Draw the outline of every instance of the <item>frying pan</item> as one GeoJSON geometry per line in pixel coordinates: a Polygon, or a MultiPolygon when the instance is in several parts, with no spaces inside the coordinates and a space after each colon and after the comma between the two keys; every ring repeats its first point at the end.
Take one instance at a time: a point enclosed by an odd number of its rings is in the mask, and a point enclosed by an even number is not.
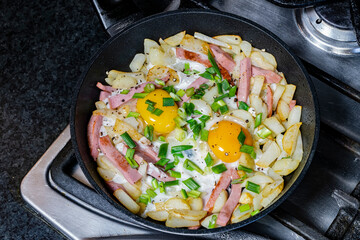
{"type": "Polygon", "coordinates": [[[228,231],[242,227],[263,217],[282,203],[294,190],[299,184],[309,167],[315,151],[319,132],[319,126],[318,105],[313,85],[305,69],[299,60],[279,38],[255,23],[243,18],[230,14],[206,10],[187,10],[185,11],[175,11],[154,15],[144,19],[128,27],[109,39],[100,49],[91,60],[87,69],[77,83],[72,103],[70,124],[72,141],[78,161],[85,175],[97,192],[127,216],[139,224],[163,232],[185,235],[201,235],[217,233],[228,231]],[[163,223],[143,218],[133,214],[120,204],[108,189],[96,170],[97,166],[90,154],[87,139],[87,125],[99,96],[99,91],[95,86],[98,81],[104,82],[105,72],[112,69],[129,70],[129,64],[135,54],[143,51],[143,39],[148,38],[155,40],[169,36],[184,30],[191,34],[197,31],[210,36],[225,34],[238,34],[244,39],[251,42],[253,46],[266,50],[274,55],[278,63],[278,70],[284,73],[289,83],[295,84],[297,88],[294,98],[298,104],[303,106],[302,119],[303,124],[301,128],[304,148],[304,156],[298,168],[290,175],[286,177],[283,191],[271,205],[254,216],[236,224],[230,224],[222,228],[192,230],[166,227],[163,223]]]}

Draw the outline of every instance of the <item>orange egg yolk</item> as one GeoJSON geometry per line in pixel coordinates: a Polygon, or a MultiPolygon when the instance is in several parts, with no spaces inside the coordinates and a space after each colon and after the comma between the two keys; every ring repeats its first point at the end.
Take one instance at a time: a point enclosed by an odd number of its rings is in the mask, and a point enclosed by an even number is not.
{"type": "Polygon", "coordinates": [[[248,130],[235,122],[223,120],[215,124],[210,128],[208,138],[208,143],[211,149],[215,155],[217,157],[224,162],[230,163],[236,161],[240,158],[241,154],[240,149],[241,145],[238,140],[239,133],[240,133],[242,129],[246,137],[244,144],[252,146],[253,143],[252,138],[248,130]]]}

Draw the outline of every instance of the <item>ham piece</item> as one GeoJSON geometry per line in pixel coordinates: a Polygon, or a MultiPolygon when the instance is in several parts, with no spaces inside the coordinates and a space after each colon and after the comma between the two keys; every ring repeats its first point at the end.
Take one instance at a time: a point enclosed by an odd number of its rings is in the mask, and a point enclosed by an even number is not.
{"type": "Polygon", "coordinates": [[[206,55],[193,52],[186,50],[182,48],[176,48],[176,57],[180,59],[194,61],[202,64],[206,66],[207,67],[211,67],[211,63],[209,61],[207,56],[206,55]]]}
{"type": "Polygon", "coordinates": [[[242,190],[241,184],[233,184],[231,188],[231,192],[230,195],[225,204],[221,210],[217,218],[216,224],[220,225],[221,226],[226,226],[226,225],[230,218],[233,212],[239,201],[241,193],[241,188],[242,190]]]}
{"type": "MultiPolygon", "coordinates": [[[[188,86],[188,89],[194,87],[195,90],[199,88],[202,84],[207,83],[209,80],[205,78],[201,77],[198,78],[188,86]]],[[[182,101],[178,103],[181,105],[185,102],[186,102],[191,98],[186,95],[185,95],[182,97],[182,101]]]]}
{"type": "Polygon", "coordinates": [[[107,134],[106,136],[102,137],[100,137],[99,141],[99,145],[101,150],[104,154],[117,169],[123,174],[125,178],[129,183],[133,184],[140,180],[142,176],[140,175],[136,169],[131,168],[131,167],[128,163],[125,158],[112,144],[111,140],[107,134]]]}
{"type": "Polygon", "coordinates": [[[252,76],[255,76],[260,75],[265,77],[265,82],[268,83],[279,83],[281,81],[282,77],[276,73],[272,71],[263,69],[258,67],[252,66],[252,76]]]}
{"type": "Polygon", "coordinates": [[[104,116],[98,115],[92,115],[89,122],[87,131],[88,137],[88,141],[90,149],[91,156],[96,160],[98,156],[99,152],[99,145],[100,129],[102,125],[103,117],[104,116]]]}
{"type": "Polygon", "coordinates": [[[271,89],[269,85],[267,85],[267,94],[266,92],[267,100],[267,105],[268,113],[268,117],[271,117],[272,115],[273,98],[273,94],[271,89]]]}
{"type": "Polygon", "coordinates": [[[291,100],[289,104],[290,112],[292,109],[296,104],[296,100],[291,100]]]}
{"type": "Polygon", "coordinates": [[[111,94],[110,92],[105,91],[101,91],[100,93],[99,100],[102,101],[109,97],[111,94]]]}
{"type": "Polygon", "coordinates": [[[106,92],[109,92],[110,93],[116,90],[116,89],[110,86],[106,86],[99,82],[98,82],[96,86],[100,89],[106,92]]]}
{"type": "Polygon", "coordinates": [[[236,65],[230,54],[226,52],[219,47],[215,45],[211,44],[210,47],[210,48],[212,52],[215,57],[216,62],[220,64],[222,66],[229,72],[233,72],[235,65],[236,65]]]}
{"type": "Polygon", "coordinates": [[[212,210],[214,206],[215,202],[219,196],[222,190],[223,190],[227,189],[231,182],[232,178],[236,179],[239,177],[233,178],[237,175],[238,175],[235,169],[228,169],[227,171],[223,172],[219,180],[219,181],[212,192],[204,208],[205,211],[212,211],[212,210]]]}
{"type": "Polygon", "coordinates": [[[250,88],[250,80],[252,72],[251,63],[251,59],[249,58],[245,58],[241,60],[240,65],[240,79],[238,83],[238,94],[237,92],[238,103],[238,105],[240,101],[247,102],[248,97],[250,88]]]}
{"type": "Polygon", "coordinates": [[[107,181],[106,183],[108,187],[112,192],[116,191],[116,190],[121,188],[121,189],[125,190],[122,185],[117,183],[113,181],[107,181]]]}

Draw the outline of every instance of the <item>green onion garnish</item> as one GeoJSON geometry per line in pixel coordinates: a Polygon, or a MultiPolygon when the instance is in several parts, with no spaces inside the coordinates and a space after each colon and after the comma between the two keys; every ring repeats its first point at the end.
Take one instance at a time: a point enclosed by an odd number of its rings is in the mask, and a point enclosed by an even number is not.
{"type": "Polygon", "coordinates": [[[237,178],[239,179],[235,179],[231,181],[231,184],[238,184],[243,183],[243,179],[241,178],[237,178]]]}
{"type": "Polygon", "coordinates": [[[177,95],[181,97],[183,97],[185,95],[185,91],[182,89],[181,89],[177,91],[176,94],[177,95]]]}
{"type": "Polygon", "coordinates": [[[155,163],[155,165],[161,166],[165,166],[165,164],[166,164],[171,160],[166,158],[161,158],[160,160],[155,163]]]}
{"type": "Polygon", "coordinates": [[[161,193],[165,193],[165,189],[164,182],[160,182],[159,187],[160,194],[161,193]]]}
{"type": "Polygon", "coordinates": [[[225,94],[224,94],[220,96],[215,98],[214,101],[216,102],[225,98],[229,96],[229,94],[227,93],[225,94]]]}
{"type": "Polygon", "coordinates": [[[193,87],[186,89],[185,94],[189,97],[190,97],[194,94],[195,90],[194,87],[193,87]]]}
{"type": "Polygon", "coordinates": [[[228,106],[226,105],[222,106],[220,106],[220,109],[219,107],[221,114],[226,114],[229,110],[228,106]]]}
{"type": "Polygon", "coordinates": [[[242,145],[240,149],[240,152],[242,152],[250,154],[254,151],[254,147],[252,146],[246,145],[242,145]]]}
{"type": "Polygon", "coordinates": [[[147,112],[148,111],[152,113],[155,109],[155,107],[154,106],[149,104],[147,108],[147,112]]]}
{"type": "Polygon", "coordinates": [[[229,89],[230,89],[230,85],[228,81],[227,80],[223,80],[222,83],[222,87],[224,91],[225,89],[225,91],[229,89]]]}
{"type": "Polygon", "coordinates": [[[151,125],[147,125],[144,130],[144,133],[145,137],[151,141],[153,141],[153,137],[154,127],[151,125]]]}
{"type": "Polygon", "coordinates": [[[186,121],[185,121],[179,116],[175,117],[174,119],[176,126],[180,128],[186,125],[186,121]]]}
{"type": "Polygon", "coordinates": [[[262,138],[264,139],[271,135],[272,133],[268,128],[264,127],[262,128],[261,129],[257,131],[257,135],[262,138]]]}
{"type": "Polygon", "coordinates": [[[127,118],[131,117],[135,117],[136,118],[140,116],[140,113],[136,112],[131,112],[131,110],[127,116],[127,118]]]}
{"type": "Polygon", "coordinates": [[[157,196],[157,194],[151,189],[147,189],[146,191],[150,198],[153,198],[157,196]]]}
{"type": "Polygon", "coordinates": [[[194,113],[195,107],[196,106],[192,103],[187,103],[186,101],[183,105],[183,107],[185,110],[186,114],[190,116],[190,115],[194,113]]]}
{"type": "Polygon", "coordinates": [[[205,158],[205,162],[207,167],[209,167],[213,165],[214,161],[211,156],[209,152],[205,158]]]}
{"type": "Polygon", "coordinates": [[[209,49],[208,51],[208,59],[210,62],[212,66],[212,67],[217,75],[218,75],[219,78],[221,78],[221,73],[219,68],[217,64],[210,51],[209,49]]]}
{"type": "Polygon", "coordinates": [[[175,102],[173,98],[163,98],[163,106],[174,106],[175,104],[175,102]]]}
{"type": "Polygon", "coordinates": [[[256,115],[255,122],[255,128],[259,126],[261,124],[262,118],[262,113],[260,113],[256,115]]]}
{"type": "Polygon", "coordinates": [[[186,162],[186,166],[183,167],[187,168],[188,167],[189,167],[194,170],[200,173],[200,174],[204,174],[203,170],[197,165],[192,161],[188,159],[187,158],[184,162],[184,163],[185,166],[185,161],[186,162]]]}
{"type": "Polygon", "coordinates": [[[135,153],[135,149],[129,148],[128,148],[126,152],[126,155],[125,156],[131,159],[133,159],[134,153],[135,153]]]}
{"type": "Polygon", "coordinates": [[[152,100],[147,99],[145,102],[146,104],[154,106],[156,105],[156,102],[150,101],[152,100]]]}
{"type": "Polygon", "coordinates": [[[252,159],[255,159],[256,158],[256,154],[254,150],[250,155],[252,159]]]}
{"type": "Polygon", "coordinates": [[[183,164],[183,167],[188,170],[191,171],[195,170],[188,164],[189,159],[186,159],[183,164]]]}
{"type": "Polygon", "coordinates": [[[172,146],[171,149],[171,154],[177,153],[180,152],[193,148],[193,146],[191,145],[179,145],[177,146],[172,146]]]}
{"type": "Polygon", "coordinates": [[[238,140],[241,145],[244,145],[244,140],[245,142],[246,137],[242,129],[241,130],[241,131],[238,136],[238,140]]]}
{"type": "Polygon", "coordinates": [[[195,198],[196,198],[200,197],[201,193],[201,192],[196,190],[192,190],[188,192],[188,196],[195,198]]]}
{"type": "Polygon", "coordinates": [[[164,111],[158,108],[156,108],[152,113],[157,116],[160,116],[163,112],[164,111]]]}
{"type": "Polygon", "coordinates": [[[179,152],[180,153],[174,153],[173,156],[176,157],[184,158],[184,157],[183,153],[179,152]]]}
{"type": "Polygon", "coordinates": [[[155,90],[155,85],[150,83],[146,85],[144,89],[145,92],[148,93],[149,93],[155,90]]]}
{"type": "Polygon", "coordinates": [[[248,173],[252,173],[253,171],[253,169],[243,166],[244,165],[239,165],[238,168],[238,170],[241,170],[248,173]]]}
{"type": "Polygon", "coordinates": [[[174,162],[175,166],[178,165],[180,160],[179,159],[177,156],[174,156],[174,162]]]}
{"type": "Polygon", "coordinates": [[[241,101],[239,103],[239,107],[238,108],[243,110],[248,111],[249,107],[245,102],[241,101]]]}
{"type": "Polygon", "coordinates": [[[162,86],[165,86],[165,82],[164,81],[159,79],[155,79],[155,83],[162,86]]]}
{"type": "Polygon", "coordinates": [[[125,158],[131,167],[131,168],[135,168],[134,169],[139,167],[138,163],[133,159],[128,157],[125,157],[125,158]]]}
{"type": "Polygon", "coordinates": [[[218,94],[223,94],[222,84],[221,83],[217,83],[218,94]]]}
{"type": "Polygon", "coordinates": [[[119,93],[122,94],[127,94],[131,91],[127,89],[123,90],[119,93]]]}
{"type": "Polygon", "coordinates": [[[181,173],[176,171],[170,170],[168,171],[171,177],[177,178],[181,178],[181,173]]]}
{"type": "Polygon", "coordinates": [[[249,204],[244,204],[240,206],[239,207],[240,212],[244,212],[250,210],[250,208],[251,208],[249,204]]]}
{"type": "Polygon", "coordinates": [[[234,97],[236,93],[237,88],[238,87],[234,86],[229,90],[229,97],[234,97]]]}
{"type": "Polygon", "coordinates": [[[184,199],[187,199],[188,197],[187,193],[185,189],[181,189],[181,193],[184,199]]]}
{"type": "Polygon", "coordinates": [[[203,141],[207,141],[208,139],[208,137],[209,131],[204,129],[201,129],[200,139],[203,141]]]}
{"type": "Polygon", "coordinates": [[[131,97],[134,98],[144,98],[149,94],[147,93],[133,93],[135,94],[131,97]]]}
{"type": "Polygon", "coordinates": [[[136,146],[136,145],[127,132],[124,133],[120,135],[126,144],[131,148],[135,148],[136,146]]]}
{"type": "Polygon", "coordinates": [[[166,142],[166,140],[164,136],[159,136],[158,139],[159,141],[166,142]]]}
{"type": "Polygon", "coordinates": [[[197,115],[201,115],[203,113],[198,110],[194,110],[194,114],[197,115]]]}
{"type": "Polygon", "coordinates": [[[203,73],[198,75],[200,76],[207,79],[212,80],[214,80],[214,78],[212,74],[210,72],[206,71],[203,73]]]}
{"type": "Polygon", "coordinates": [[[167,153],[168,149],[168,145],[169,145],[168,143],[164,143],[160,145],[158,156],[160,158],[166,158],[167,153]]]}
{"type": "Polygon", "coordinates": [[[206,115],[202,115],[199,119],[200,121],[205,122],[209,120],[210,118],[210,116],[206,115]]]}
{"type": "Polygon", "coordinates": [[[171,92],[170,94],[171,98],[175,101],[181,101],[181,98],[177,95],[176,94],[171,92]]]}
{"type": "Polygon", "coordinates": [[[227,169],[224,163],[220,163],[222,164],[219,164],[215,166],[212,167],[212,171],[217,174],[219,174],[227,170],[227,169]]]}
{"type": "Polygon", "coordinates": [[[200,133],[201,129],[201,125],[200,124],[196,124],[193,128],[192,130],[194,135],[194,138],[195,140],[200,133]]]}
{"type": "Polygon", "coordinates": [[[141,194],[138,201],[147,205],[150,201],[150,198],[148,194],[141,194]]]}
{"type": "Polygon", "coordinates": [[[258,193],[260,193],[260,185],[254,183],[249,181],[247,181],[246,184],[246,189],[253,192],[258,193]]]}
{"type": "Polygon", "coordinates": [[[183,119],[186,119],[187,115],[187,114],[184,108],[178,108],[178,112],[177,110],[179,116],[183,119]]]}
{"type": "Polygon", "coordinates": [[[211,109],[215,112],[217,112],[219,110],[220,106],[218,102],[213,102],[211,105],[211,109]]]}
{"type": "Polygon", "coordinates": [[[165,171],[167,171],[175,167],[175,162],[171,162],[167,164],[165,168],[165,171]]]}
{"type": "Polygon", "coordinates": [[[164,187],[167,187],[179,185],[179,180],[175,180],[173,181],[169,181],[164,183],[164,187]]]}
{"type": "Polygon", "coordinates": [[[217,215],[212,215],[212,216],[209,222],[208,228],[211,229],[216,227],[217,215]]]}
{"type": "Polygon", "coordinates": [[[282,159],[290,159],[291,157],[292,156],[288,156],[286,157],[282,157],[282,159]]]}
{"type": "Polygon", "coordinates": [[[191,190],[197,190],[200,186],[196,181],[191,178],[189,178],[183,181],[182,182],[191,190]]]}
{"type": "Polygon", "coordinates": [[[170,85],[170,86],[163,87],[163,90],[167,91],[170,95],[170,93],[175,93],[175,89],[174,86],[170,85]]]}
{"type": "Polygon", "coordinates": [[[151,182],[153,188],[156,189],[159,187],[159,183],[158,182],[154,177],[151,182]]]}
{"type": "Polygon", "coordinates": [[[259,213],[261,211],[257,210],[254,210],[251,214],[251,216],[253,216],[259,213]]]}

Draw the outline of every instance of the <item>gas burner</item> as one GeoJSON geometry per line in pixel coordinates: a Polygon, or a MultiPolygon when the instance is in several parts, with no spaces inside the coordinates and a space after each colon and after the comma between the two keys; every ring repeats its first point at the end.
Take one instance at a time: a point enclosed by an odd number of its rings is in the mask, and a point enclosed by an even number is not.
{"type": "Polygon", "coordinates": [[[296,10],[295,14],[297,23],[306,39],[316,46],[328,52],[343,55],[356,55],[360,54],[360,48],[356,41],[356,37],[351,20],[350,7],[349,3],[346,1],[341,1],[319,6],[296,10]]]}

